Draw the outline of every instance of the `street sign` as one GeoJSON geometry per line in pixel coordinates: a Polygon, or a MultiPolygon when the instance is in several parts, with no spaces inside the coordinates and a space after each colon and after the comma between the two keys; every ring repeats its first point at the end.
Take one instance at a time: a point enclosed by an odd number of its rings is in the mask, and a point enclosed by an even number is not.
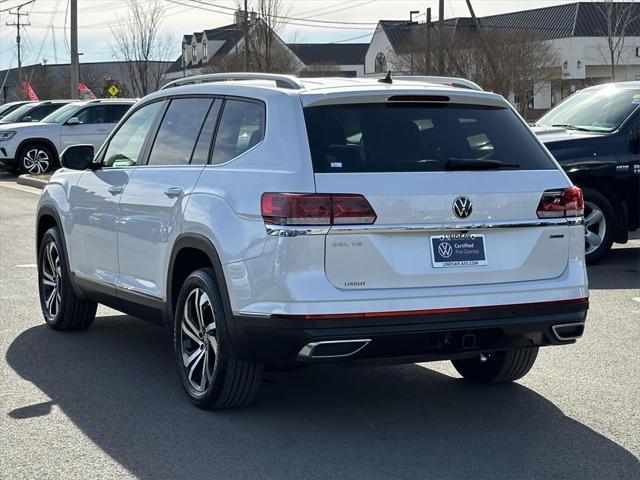
{"type": "Polygon", "coordinates": [[[107,89],[107,92],[113,97],[115,97],[120,91],[120,90],[117,86],[113,85],[107,89]]]}

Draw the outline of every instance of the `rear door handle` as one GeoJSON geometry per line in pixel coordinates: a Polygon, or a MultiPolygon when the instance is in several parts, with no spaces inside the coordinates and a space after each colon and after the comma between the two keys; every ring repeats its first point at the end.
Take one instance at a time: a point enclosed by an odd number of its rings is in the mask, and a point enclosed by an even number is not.
{"type": "Polygon", "coordinates": [[[123,191],[123,187],[121,186],[112,186],[108,188],[108,192],[113,195],[121,194],[123,191]]]}
{"type": "Polygon", "coordinates": [[[175,197],[180,196],[184,193],[184,190],[180,187],[167,187],[164,191],[165,195],[171,198],[175,197]]]}

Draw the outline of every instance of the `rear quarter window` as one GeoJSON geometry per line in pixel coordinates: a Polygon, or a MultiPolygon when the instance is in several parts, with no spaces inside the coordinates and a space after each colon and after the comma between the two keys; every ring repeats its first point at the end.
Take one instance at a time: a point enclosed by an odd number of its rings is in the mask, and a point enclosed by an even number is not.
{"type": "Polygon", "coordinates": [[[405,103],[399,104],[383,103],[377,104],[356,104],[309,107],[305,109],[306,124],[314,170],[319,173],[368,172],[444,171],[448,159],[481,160],[496,160],[509,164],[517,164],[520,170],[556,169],[555,165],[530,132],[513,111],[507,108],[441,103],[405,103]]]}

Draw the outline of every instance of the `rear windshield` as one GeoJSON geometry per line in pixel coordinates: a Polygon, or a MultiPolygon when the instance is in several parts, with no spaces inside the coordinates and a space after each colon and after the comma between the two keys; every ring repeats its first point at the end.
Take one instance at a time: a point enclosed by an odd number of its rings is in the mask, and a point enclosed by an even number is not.
{"type": "Polygon", "coordinates": [[[498,168],[530,170],[555,169],[555,165],[535,140],[533,135],[511,110],[506,108],[438,103],[414,103],[386,104],[349,104],[309,107],[304,110],[314,169],[316,173],[442,171],[454,163],[464,167],[455,169],[498,168]]]}

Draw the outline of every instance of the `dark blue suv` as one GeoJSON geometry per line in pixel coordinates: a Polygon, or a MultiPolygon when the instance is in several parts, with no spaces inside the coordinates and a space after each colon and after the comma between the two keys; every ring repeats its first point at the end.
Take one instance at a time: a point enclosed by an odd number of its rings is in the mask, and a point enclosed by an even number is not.
{"type": "Polygon", "coordinates": [[[640,227],[640,82],[624,82],[595,86],[579,91],[548,112],[535,124],[533,129],[558,161],[575,184],[583,189],[585,200],[585,253],[588,264],[596,262],[609,250],[613,242],[627,243],[628,233],[640,227]]]}

